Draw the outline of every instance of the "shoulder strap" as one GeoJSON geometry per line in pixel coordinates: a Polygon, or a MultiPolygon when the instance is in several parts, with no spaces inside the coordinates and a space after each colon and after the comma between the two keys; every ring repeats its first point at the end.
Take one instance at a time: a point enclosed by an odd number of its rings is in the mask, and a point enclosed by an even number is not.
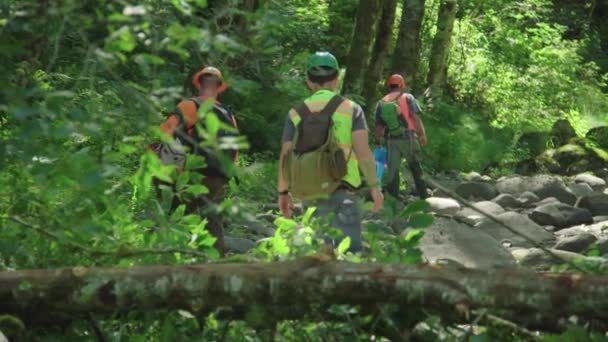
{"type": "Polygon", "coordinates": [[[332,116],[334,113],[338,108],[344,101],[345,99],[343,98],[339,95],[334,95],[326,105],[320,113],[320,115],[332,116]]]}
{"type": "Polygon", "coordinates": [[[402,93],[398,98],[398,105],[403,118],[408,125],[409,130],[416,130],[416,124],[414,119],[410,111],[409,106],[407,93],[402,93]]]}
{"type": "Polygon", "coordinates": [[[312,114],[305,102],[303,102],[298,105],[294,107],[294,109],[299,116],[303,119],[303,118],[307,117],[312,114]]]}

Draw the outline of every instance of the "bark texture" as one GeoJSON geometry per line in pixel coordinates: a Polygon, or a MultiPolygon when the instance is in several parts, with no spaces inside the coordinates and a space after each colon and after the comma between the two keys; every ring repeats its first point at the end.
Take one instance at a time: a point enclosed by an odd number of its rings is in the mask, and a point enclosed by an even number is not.
{"type": "Polygon", "coordinates": [[[418,69],[420,60],[421,40],[421,31],[425,10],[425,0],[404,0],[400,27],[392,63],[392,68],[394,73],[399,73],[403,75],[411,88],[420,89],[421,87],[418,77],[418,69]]]}
{"type": "Polygon", "coordinates": [[[56,313],[74,317],[91,313],[99,315],[158,309],[184,309],[200,314],[221,307],[228,307],[233,311],[264,310],[265,314],[276,319],[296,319],[332,304],[346,304],[361,305],[363,309],[376,308],[379,303],[395,304],[402,308],[424,308],[426,312],[438,311],[446,322],[470,322],[475,309],[485,308],[523,326],[536,329],[555,329],[560,319],[575,315],[581,320],[608,321],[608,277],[573,274],[542,274],[513,270],[477,270],[453,267],[396,265],[392,264],[355,264],[310,257],[295,261],[260,264],[209,264],[193,266],[140,266],[128,268],[89,268],[79,267],[59,269],[14,271],[0,273],[0,314],[13,314],[31,320],[52,319],[56,313]]]}
{"type": "Polygon", "coordinates": [[[377,20],[382,8],[382,2],[379,0],[360,0],[357,11],[355,27],[349,53],[343,87],[343,93],[348,94],[360,94],[362,84],[361,79],[368,64],[370,58],[372,45],[374,41],[377,24],[377,20]]]}
{"type": "Polygon", "coordinates": [[[458,6],[457,0],[442,0],[440,5],[437,22],[437,31],[433,41],[430,59],[428,79],[427,81],[430,93],[429,95],[432,100],[440,98],[442,95],[447,83],[447,79],[448,59],[451,43],[452,34],[458,6]]]}
{"type": "Polygon", "coordinates": [[[382,74],[384,65],[384,61],[388,54],[390,44],[393,34],[392,34],[394,25],[397,0],[384,0],[382,6],[382,13],[378,27],[371,59],[365,75],[362,94],[366,101],[366,107],[368,114],[372,110],[377,94],[377,86],[382,74]]]}

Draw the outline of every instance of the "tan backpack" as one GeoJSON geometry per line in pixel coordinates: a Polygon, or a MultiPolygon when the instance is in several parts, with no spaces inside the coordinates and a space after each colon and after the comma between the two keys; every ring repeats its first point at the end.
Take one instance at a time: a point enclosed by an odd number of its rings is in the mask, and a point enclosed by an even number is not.
{"type": "Polygon", "coordinates": [[[299,114],[301,121],[297,126],[292,145],[285,158],[282,167],[283,175],[289,183],[291,192],[294,196],[304,200],[309,200],[327,197],[337,190],[347,172],[347,160],[343,150],[338,145],[334,135],[332,115],[345,99],[336,94],[320,112],[311,112],[307,105],[303,103],[293,109],[299,114]]]}

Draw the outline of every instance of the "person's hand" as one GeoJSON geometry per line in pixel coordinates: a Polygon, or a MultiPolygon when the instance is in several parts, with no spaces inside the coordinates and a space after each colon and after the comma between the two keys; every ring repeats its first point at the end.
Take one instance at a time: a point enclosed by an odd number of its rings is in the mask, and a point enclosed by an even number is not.
{"type": "Polygon", "coordinates": [[[377,213],[381,210],[384,201],[384,197],[380,189],[381,188],[375,187],[370,190],[372,199],[373,199],[374,205],[372,212],[377,213]]]}
{"type": "Polygon", "coordinates": [[[427,144],[427,139],[426,135],[421,135],[419,141],[420,141],[420,145],[422,146],[426,146],[427,144]]]}
{"type": "Polygon", "coordinates": [[[278,205],[281,212],[285,218],[291,218],[292,216],[293,202],[290,194],[288,193],[286,194],[279,194],[278,199],[278,205]]]}

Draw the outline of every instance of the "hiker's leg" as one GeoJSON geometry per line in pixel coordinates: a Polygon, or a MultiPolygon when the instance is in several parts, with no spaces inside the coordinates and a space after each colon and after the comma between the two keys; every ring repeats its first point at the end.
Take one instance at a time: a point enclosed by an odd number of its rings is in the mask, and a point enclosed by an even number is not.
{"type": "Polygon", "coordinates": [[[409,168],[412,174],[414,180],[416,193],[422,200],[428,197],[427,187],[426,184],[422,178],[423,174],[421,164],[421,147],[415,134],[411,134],[407,142],[407,147],[406,156],[409,168]]]}
{"type": "Polygon", "coordinates": [[[342,238],[334,241],[326,237],[325,238],[326,243],[330,244],[336,248],[342,240],[348,236],[351,241],[348,251],[357,252],[362,249],[362,245],[361,236],[362,228],[361,204],[359,198],[354,194],[345,190],[338,190],[327,199],[315,201],[311,206],[316,206],[315,217],[326,218],[331,217],[330,227],[339,229],[343,234],[342,238]]]}
{"type": "Polygon", "coordinates": [[[224,200],[226,192],[227,180],[222,177],[213,177],[205,176],[202,183],[209,189],[209,193],[207,195],[199,197],[198,205],[199,209],[197,210],[203,209],[203,213],[207,220],[206,228],[216,239],[214,246],[218,251],[221,257],[225,256],[224,238],[223,217],[219,211],[218,205],[224,200]]]}
{"type": "Polygon", "coordinates": [[[394,139],[388,139],[387,141],[388,165],[387,174],[385,175],[386,183],[385,187],[387,192],[394,197],[397,197],[399,193],[400,173],[400,167],[402,159],[402,154],[400,150],[399,145],[400,140],[394,139]]]}

